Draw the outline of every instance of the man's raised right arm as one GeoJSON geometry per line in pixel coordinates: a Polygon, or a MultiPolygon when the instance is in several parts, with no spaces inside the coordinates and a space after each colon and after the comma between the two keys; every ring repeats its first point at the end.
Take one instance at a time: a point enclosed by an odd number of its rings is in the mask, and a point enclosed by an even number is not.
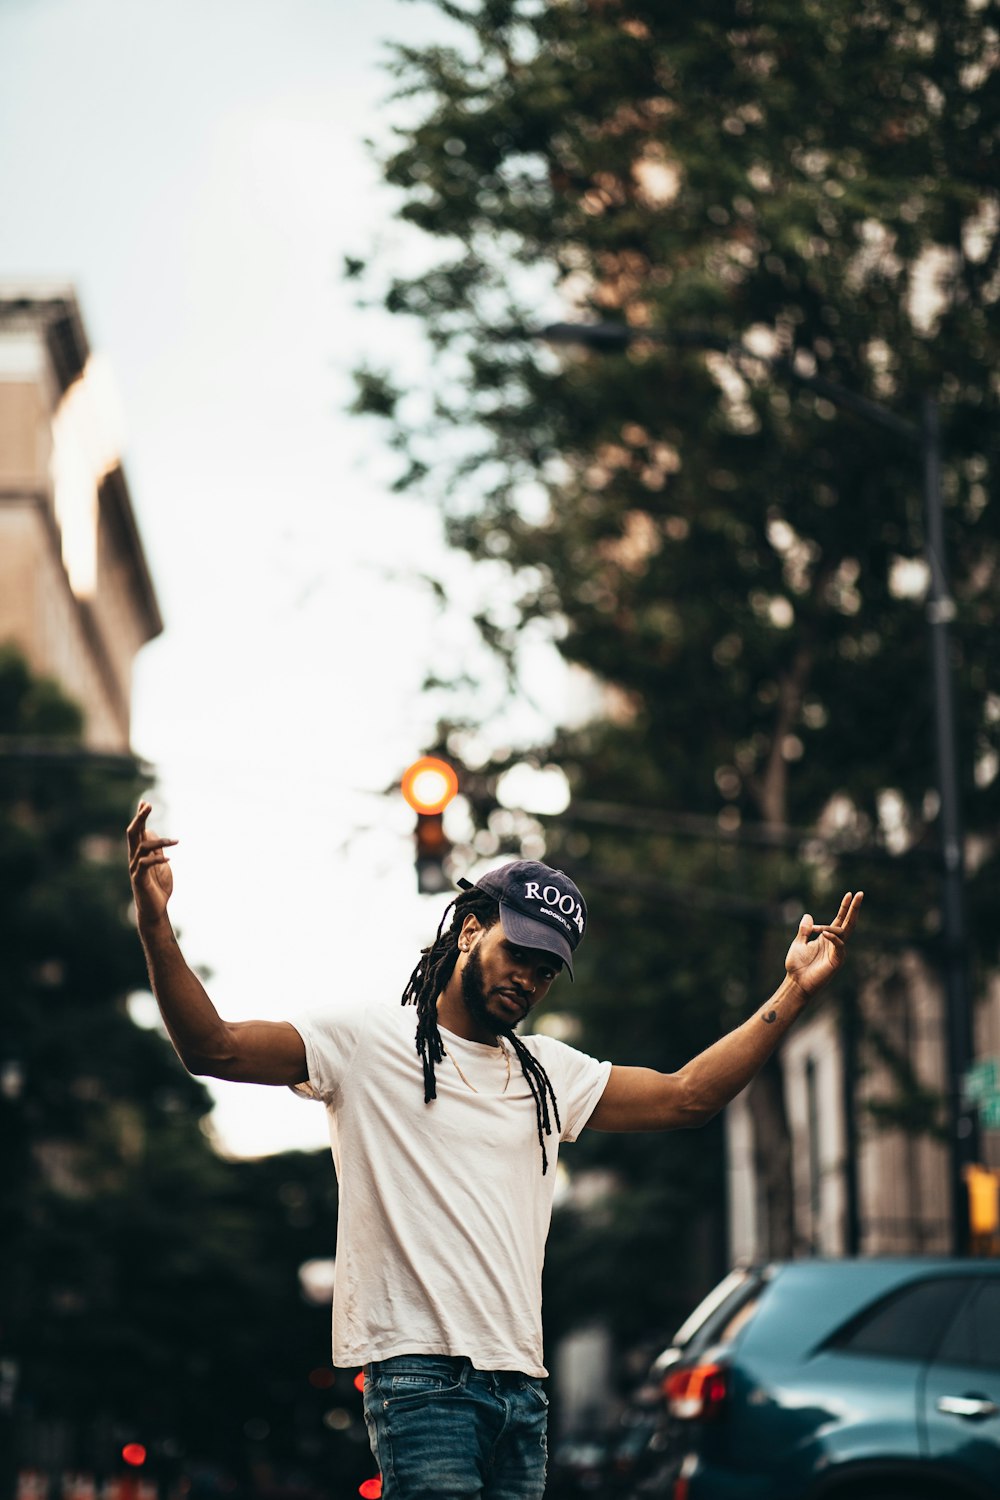
{"type": "Polygon", "coordinates": [[[228,1023],[220,1017],[200,980],[186,963],[169,920],[167,906],[172,890],[172,871],[165,851],[177,841],[159,837],[146,827],[151,805],[142,801],[127,831],[130,873],[136,906],[138,930],[145,951],[151,986],[177,1054],[190,1072],[229,1080],[274,1085],[290,1085],[307,1081],[308,1068],[303,1040],[291,1023],[258,1021],[228,1023]]]}

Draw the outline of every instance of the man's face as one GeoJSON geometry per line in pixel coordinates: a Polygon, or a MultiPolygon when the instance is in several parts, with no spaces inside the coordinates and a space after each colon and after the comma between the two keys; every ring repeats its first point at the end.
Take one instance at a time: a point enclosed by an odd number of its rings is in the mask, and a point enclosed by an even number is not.
{"type": "Polygon", "coordinates": [[[556,956],[539,949],[521,947],[505,938],[501,924],[484,929],[477,924],[462,931],[470,944],[460,976],[463,1000],[470,1015],[477,1024],[493,1032],[513,1029],[530,1009],[544,999],[562,967],[562,961],[556,956]]]}

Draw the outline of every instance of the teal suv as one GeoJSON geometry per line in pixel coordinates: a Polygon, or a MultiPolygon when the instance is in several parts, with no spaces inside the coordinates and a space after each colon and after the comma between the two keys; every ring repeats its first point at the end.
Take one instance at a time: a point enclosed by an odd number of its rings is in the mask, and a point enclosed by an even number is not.
{"type": "Polygon", "coordinates": [[[657,1365],[668,1412],[657,1442],[657,1461],[635,1490],[665,1500],[1000,1500],[1000,1262],[909,1259],[790,1262],[734,1274],[701,1306],[657,1365]]]}

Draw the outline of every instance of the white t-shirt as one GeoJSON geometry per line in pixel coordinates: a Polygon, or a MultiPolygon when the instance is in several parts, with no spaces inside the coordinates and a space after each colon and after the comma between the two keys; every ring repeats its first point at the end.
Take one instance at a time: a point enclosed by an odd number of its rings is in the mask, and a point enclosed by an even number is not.
{"type": "MultiPolygon", "coordinates": [[[[551,1215],[558,1148],[556,1127],[545,1140],[549,1167],[543,1177],[534,1099],[510,1044],[510,1079],[501,1050],[441,1031],[449,1054],[436,1067],[437,1099],[424,1104],[422,1065],[415,1046],[416,1009],[394,1002],[333,1008],[294,1021],[306,1048],[310,1080],[295,1092],[325,1102],[340,1192],[333,1319],[333,1363],[346,1367],[409,1353],[466,1356],[476,1368],[514,1370],[542,1377],[541,1272],[551,1215]]],[[[528,1035],[521,1039],[547,1070],[558,1099],[562,1141],[576,1140],[604,1091],[612,1067],[547,1036],[528,1035]]]]}

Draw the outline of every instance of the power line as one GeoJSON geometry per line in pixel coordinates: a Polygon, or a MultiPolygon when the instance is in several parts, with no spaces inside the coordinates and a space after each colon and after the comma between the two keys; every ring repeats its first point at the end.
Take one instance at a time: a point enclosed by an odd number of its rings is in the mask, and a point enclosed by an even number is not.
{"type": "Polygon", "coordinates": [[[933,844],[922,844],[894,854],[882,844],[859,841],[856,835],[846,830],[839,835],[825,835],[816,830],[791,825],[741,824],[729,830],[711,816],[598,801],[583,800],[574,802],[555,820],[564,825],[603,825],[623,831],[665,834],[683,838],[732,845],[742,844],[767,848],[813,849],[838,859],[854,858],[898,864],[901,860],[914,859],[933,861],[939,857],[939,850],[933,844]]]}

